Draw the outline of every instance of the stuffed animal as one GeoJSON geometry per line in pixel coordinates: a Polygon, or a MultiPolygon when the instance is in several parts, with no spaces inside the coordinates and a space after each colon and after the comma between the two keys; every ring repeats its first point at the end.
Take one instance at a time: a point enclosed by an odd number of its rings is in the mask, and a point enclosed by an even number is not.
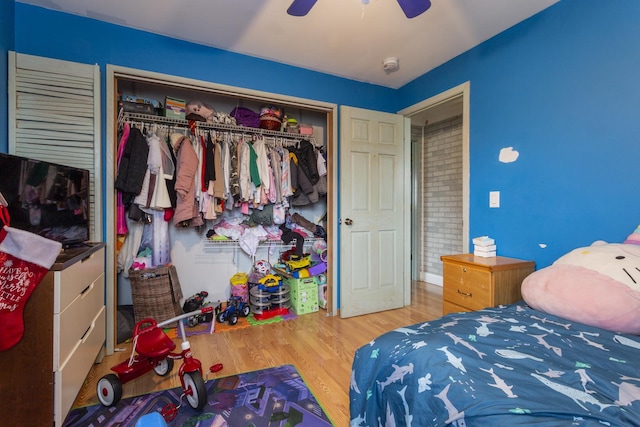
{"type": "Polygon", "coordinates": [[[215,109],[209,106],[203,102],[198,100],[189,101],[186,105],[186,113],[187,119],[190,119],[198,121],[213,122],[215,111],[215,109]],[[188,116],[191,115],[191,117],[188,116]]]}
{"type": "Polygon", "coordinates": [[[578,248],[559,258],[552,265],[534,272],[523,281],[521,291],[525,302],[533,308],[574,321],[618,332],[640,335],[640,245],[628,243],[628,238],[625,243],[621,244],[598,241],[587,247],[578,248]]]}

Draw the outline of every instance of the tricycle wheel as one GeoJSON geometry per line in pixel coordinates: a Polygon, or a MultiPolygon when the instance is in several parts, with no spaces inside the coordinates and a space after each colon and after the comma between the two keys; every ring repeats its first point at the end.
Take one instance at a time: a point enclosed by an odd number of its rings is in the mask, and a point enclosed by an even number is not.
{"type": "Polygon", "coordinates": [[[183,375],[184,387],[187,401],[192,408],[196,410],[202,410],[207,402],[207,394],[205,384],[201,374],[198,370],[191,372],[185,372],[183,375]]]}
{"type": "Polygon", "coordinates": [[[107,374],[100,379],[97,384],[97,396],[102,405],[109,407],[113,406],[118,403],[122,396],[122,384],[118,377],[114,374],[107,374]]]}
{"type": "Polygon", "coordinates": [[[242,314],[245,318],[246,317],[250,314],[250,307],[247,305],[245,305],[242,310],[242,314]]]}
{"type": "Polygon", "coordinates": [[[160,376],[165,376],[171,372],[173,368],[174,364],[174,360],[169,358],[166,358],[159,361],[155,364],[153,368],[155,373],[160,376]]]}
{"type": "Polygon", "coordinates": [[[224,312],[220,312],[217,317],[217,321],[220,323],[224,323],[226,319],[225,313],[224,312]]]}
{"type": "Polygon", "coordinates": [[[231,315],[229,318],[229,324],[234,325],[236,325],[238,321],[238,316],[236,315],[231,315]]]}

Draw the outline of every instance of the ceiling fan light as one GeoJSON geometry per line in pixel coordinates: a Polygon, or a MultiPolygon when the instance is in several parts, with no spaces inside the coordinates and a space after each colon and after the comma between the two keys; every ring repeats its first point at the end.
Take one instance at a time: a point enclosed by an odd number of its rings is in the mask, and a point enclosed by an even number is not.
{"type": "Polygon", "coordinates": [[[298,17],[307,15],[311,9],[315,4],[317,0],[293,0],[293,1],[287,10],[287,13],[292,16],[296,16],[298,17]]]}
{"type": "Polygon", "coordinates": [[[397,0],[406,17],[410,19],[418,16],[423,13],[431,7],[431,0],[397,0]]]}

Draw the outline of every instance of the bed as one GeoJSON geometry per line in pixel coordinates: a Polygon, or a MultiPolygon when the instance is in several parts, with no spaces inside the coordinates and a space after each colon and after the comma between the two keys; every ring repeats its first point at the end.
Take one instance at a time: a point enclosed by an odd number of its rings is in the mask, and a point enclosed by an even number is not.
{"type": "Polygon", "coordinates": [[[514,304],[476,311],[451,314],[430,322],[412,325],[387,332],[357,350],[353,360],[350,388],[350,408],[351,426],[492,426],[640,426],[640,336],[615,332],[573,321],[532,308],[522,301],[514,304]]]}

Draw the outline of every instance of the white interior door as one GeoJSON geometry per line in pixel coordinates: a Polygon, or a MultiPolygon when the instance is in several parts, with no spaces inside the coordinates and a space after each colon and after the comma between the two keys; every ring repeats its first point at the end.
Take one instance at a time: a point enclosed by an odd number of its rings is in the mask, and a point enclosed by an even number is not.
{"type": "Polygon", "coordinates": [[[409,202],[409,153],[405,146],[405,122],[403,116],[349,107],[341,107],[340,178],[340,286],[341,292],[340,317],[349,317],[402,307],[409,289],[410,278],[408,248],[409,202]]]}

